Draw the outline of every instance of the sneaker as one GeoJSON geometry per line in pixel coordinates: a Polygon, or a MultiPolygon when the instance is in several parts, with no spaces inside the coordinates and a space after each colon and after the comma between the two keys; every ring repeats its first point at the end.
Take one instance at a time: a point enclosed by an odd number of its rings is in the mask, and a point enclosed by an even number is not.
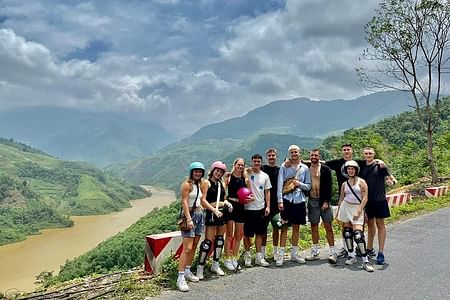
{"type": "Polygon", "coordinates": [[[231,259],[228,259],[224,260],[224,267],[229,271],[234,271],[236,267],[233,263],[231,259]]]}
{"type": "Polygon", "coordinates": [[[320,251],[318,250],[316,251],[312,249],[310,254],[306,256],[305,260],[307,261],[311,261],[320,259],[320,251]]]}
{"type": "Polygon", "coordinates": [[[374,249],[368,250],[367,248],[367,256],[372,259],[376,257],[377,255],[376,251],[374,249]]]}
{"type": "Polygon", "coordinates": [[[353,265],[356,261],[357,263],[357,258],[355,257],[348,256],[347,260],[345,262],[346,265],[353,265]]]}
{"type": "Polygon", "coordinates": [[[211,266],[211,272],[215,273],[220,276],[224,276],[224,272],[220,267],[219,262],[213,262],[211,266]]]}
{"type": "Polygon", "coordinates": [[[305,264],[305,259],[302,257],[296,254],[292,255],[291,253],[291,261],[294,261],[300,264],[305,264]]]}
{"type": "Polygon", "coordinates": [[[185,292],[189,291],[189,286],[188,286],[186,281],[184,277],[184,276],[182,277],[178,277],[177,282],[176,284],[178,289],[183,292],[185,292]]]}
{"type": "Polygon", "coordinates": [[[384,252],[378,252],[377,258],[376,259],[376,263],[379,265],[384,265],[386,263],[384,254],[382,253],[384,252]]]}
{"type": "Polygon", "coordinates": [[[240,265],[236,259],[232,259],[232,263],[234,267],[233,271],[237,270],[238,271],[242,270],[241,266],[240,265]]]}
{"type": "Polygon", "coordinates": [[[344,258],[348,256],[348,252],[343,246],[337,253],[337,257],[340,258],[344,258]]]}
{"type": "Polygon", "coordinates": [[[260,265],[258,266],[267,267],[271,265],[265,260],[265,259],[262,255],[261,256],[257,256],[255,260],[255,265],[260,265]]]}
{"type": "Polygon", "coordinates": [[[245,255],[244,258],[244,265],[247,267],[251,267],[252,265],[252,260],[250,255],[245,255]]]}
{"type": "Polygon", "coordinates": [[[370,262],[367,262],[363,263],[362,267],[368,272],[374,272],[374,269],[371,263],[370,262]]]}
{"type": "Polygon", "coordinates": [[[200,279],[191,272],[189,271],[190,272],[185,272],[185,275],[184,276],[186,280],[193,282],[198,282],[200,279]]]}
{"type": "Polygon", "coordinates": [[[276,260],[275,262],[277,267],[279,267],[283,266],[284,262],[284,255],[278,255],[276,260]]]}
{"type": "Polygon", "coordinates": [[[337,262],[337,254],[335,253],[331,253],[333,254],[330,254],[328,258],[328,262],[331,264],[336,264],[337,262]]]}
{"type": "Polygon", "coordinates": [[[203,273],[204,267],[202,265],[198,265],[197,267],[196,274],[197,278],[199,278],[199,280],[203,280],[204,279],[204,275],[203,273]]]}
{"type": "Polygon", "coordinates": [[[278,253],[274,253],[273,256],[273,260],[276,261],[278,260],[279,254],[278,253]]]}

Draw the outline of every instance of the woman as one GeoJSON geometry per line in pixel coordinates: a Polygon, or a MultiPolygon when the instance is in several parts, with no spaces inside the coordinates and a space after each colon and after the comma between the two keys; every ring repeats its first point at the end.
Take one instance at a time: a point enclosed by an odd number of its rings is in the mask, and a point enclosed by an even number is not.
{"type": "Polygon", "coordinates": [[[367,255],[366,244],[364,236],[364,209],[367,202],[367,193],[368,191],[366,182],[362,178],[358,177],[359,167],[356,161],[350,160],[344,164],[344,171],[348,176],[348,180],[342,184],[338,208],[337,219],[343,223],[343,235],[348,251],[348,257],[344,264],[351,265],[357,261],[356,254],[353,244],[353,238],[362,256],[363,264],[363,268],[369,272],[373,272],[374,268],[369,261],[367,255]]]}
{"type": "Polygon", "coordinates": [[[238,158],[234,161],[231,173],[225,181],[228,191],[228,200],[230,200],[233,206],[233,210],[228,219],[226,226],[225,256],[224,265],[228,270],[233,271],[238,268],[238,263],[240,243],[243,237],[244,219],[244,204],[240,203],[236,192],[242,187],[246,187],[250,189],[250,184],[249,180],[245,175],[245,162],[243,158],[238,158]]]}
{"type": "Polygon", "coordinates": [[[181,194],[182,213],[186,216],[188,223],[188,231],[180,231],[183,239],[183,251],[179,260],[177,284],[178,289],[184,292],[189,290],[186,280],[193,282],[198,282],[199,278],[192,273],[190,269],[199,240],[203,232],[204,226],[204,221],[201,200],[207,188],[207,181],[203,179],[205,171],[204,165],[199,162],[194,162],[189,165],[189,177],[182,183],[180,188],[181,194]]]}
{"type": "Polygon", "coordinates": [[[219,259],[220,259],[224,243],[225,221],[223,214],[225,210],[227,211],[231,211],[232,207],[229,202],[225,200],[225,190],[221,180],[226,170],[226,166],[222,161],[217,161],[212,164],[211,169],[208,175],[208,188],[201,202],[203,207],[206,209],[205,220],[206,229],[205,232],[205,240],[201,243],[200,247],[199,264],[197,268],[197,276],[199,279],[203,279],[203,272],[206,261],[212,247],[213,249],[213,262],[211,268],[211,272],[215,273],[220,276],[225,275],[219,264],[219,259]]]}

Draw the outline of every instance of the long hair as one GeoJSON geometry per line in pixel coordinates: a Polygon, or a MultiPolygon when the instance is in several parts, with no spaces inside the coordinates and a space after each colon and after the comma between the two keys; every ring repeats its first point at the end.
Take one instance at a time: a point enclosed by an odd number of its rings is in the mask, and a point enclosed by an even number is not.
{"type": "Polygon", "coordinates": [[[244,164],[244,170],[241,175],[243,176],[245,172],[245,159],[243,158],[236,158],[233,163],[233,166],[231,171],[232,175],[236,170],[236,165],[239,160],[242,160],[244,164]]]}

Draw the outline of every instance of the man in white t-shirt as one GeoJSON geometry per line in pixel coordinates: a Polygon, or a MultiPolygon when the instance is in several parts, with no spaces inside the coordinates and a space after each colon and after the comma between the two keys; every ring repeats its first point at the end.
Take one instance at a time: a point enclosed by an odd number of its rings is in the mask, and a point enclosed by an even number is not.
{"type": "Polygon", "coordinates": [[[244,230],[244,245],[246,252],[244,257],[245,261],[245,266],[251,266],[252,264],[250,249],[251,243],[250,239],[255,236],[256,257],[255,264],[266,267],[270,265],[264,258],[261,248],[263,240],[267,234],[267,228],[268,224],[267,219],[270,213],[270,192],[271,184],[269,176],[261,170],[262,162],[262,155],[256,154],[251,157],[252,163],[251,171],[247,174],[250,181],[250,186],[253,194],[254,200],[246,204],[245,205],[244,230]]]}

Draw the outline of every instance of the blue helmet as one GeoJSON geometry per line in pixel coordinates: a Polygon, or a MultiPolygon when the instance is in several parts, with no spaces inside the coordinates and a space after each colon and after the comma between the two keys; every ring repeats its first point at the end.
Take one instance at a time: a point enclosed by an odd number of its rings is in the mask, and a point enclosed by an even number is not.
{"type": "Polygon", "coordinates": [[[198,169],[202,170],[204,174],[205,170],[205,168],[203,164],[200,162],[192,162],[189,166],[189,173],[192,173],[193,170],[198,169]]]}

